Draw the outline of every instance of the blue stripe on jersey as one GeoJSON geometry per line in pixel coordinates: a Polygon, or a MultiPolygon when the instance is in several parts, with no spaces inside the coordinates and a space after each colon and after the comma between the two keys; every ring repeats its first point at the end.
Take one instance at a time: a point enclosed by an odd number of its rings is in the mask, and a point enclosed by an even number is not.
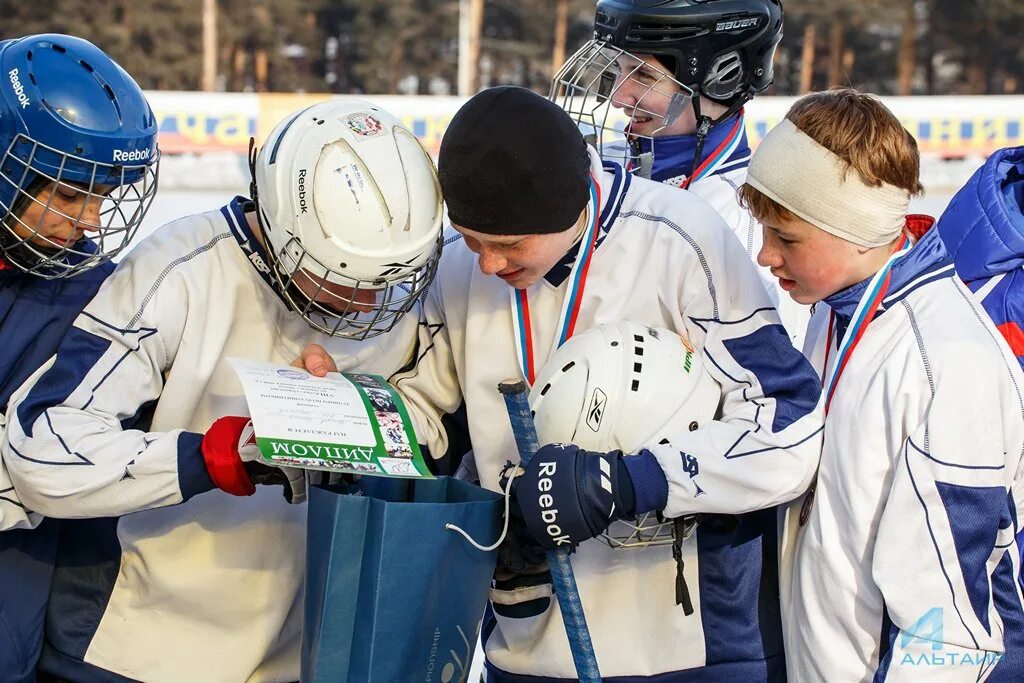
{"type": "Polygon", "coordinates": [[[255,209],[255,206],[244,197],[236,196],[229,204],[221,208],[221,212],[238,244],[259,275],[264,281],[278,296],[288,306],[288,302],[278,293],[277,285],[270,273],[270,258],[251,228],[243,207],[247,203],[255,209]]]}
{"type": "MultiPolygon", "coordinates": [[[[744,683],[782,683],[786,680],[785,661],[783,656],[779,655],[768,660],[733,662],[712,665],[693,669],[664,673],[648,676],[601,676],[604,683],[705,683],[742,681],[744,683]]],[[[494,666],[490,662],[486,662],[488,683],[564,683],[577,678],[560,678],[515,674],[503,671],[494,666]]]]}
{"type": "Polygon", "coordinates": [[[33,437],[34,424],[47,408],[63,404],[66,400],[84,380],[86,376],[110,347],[111,341],[85,331],[73,326],[68,332],[60,346],[53,366],[43,374],[29,392],[24,401],[18,406],[17,417],[27,437],[33,437]]]}
{"type": "Polygon", "coordinates": [[[766,399],[774,400],[775,404],[772,431],[778,433],[812,412],[816,407],[820,397],[820,386],[816,372],[803,355],[794,348],[784,327],[777,325],[764,325],[745,337],[723,340],[723,345],[738,365],[756,376],[766,399]]]}
{"type": "MultiPolygon", "coordinates": [[[[783,657],[781,614],[779,602],[777,562],[777,509],[772,508],[743,515],[702,515],[696,529],[697,535],[701,622],[703,626],[707,665],[712,671],[715,664],[783,657]]],[[[678,643],[677,647],[687,647],[687,643],[678,643]]]]}
{"type": "Polygon", "coordinates": [[[882,622],[880,638],[879,663],[873,678],[873,683],[884,683],[886,677],[891,664],[892,656],[896,640],[900,633],[900,629],[896,628],[891,619],[888,613],[887,607],[883,601],[882,610],[882,622]]]}
{"type": "Polygon", "coordinates": [[[95,668],[80,661],[84,658],[109,602],[120,568],[122,551],[117,535],[118,518],[63,520],[59,544],[60,553],[54,575],[47,616],[47,640],[40,663],[40,670],[73,681],[111,680],[110,675],[98,676],[95,668]]]}
{"type": "MultiPolygon", "coordinates": [[[[1019,578],[1018,573],[1014,571],[1012,550],[1002,557],[992,576],[992,585],[993,601],[1002,621],[1004,653],[999,659],[986,683],[1019,683],[1024,677],[1024,610],[1019,599],[1016,585],[1019,578]]],[[[1007,494],[1008,498],[1008,507],[1013,515],[1012,494],[1007,494]]]]}
{"type": "Polygon", "coordinates": [[[922,287],[933,282],[954,277],[956,271],[950,266],[939,268],[933,271],[917,280],[908,287],[883,299],[878,311],[876,317],[905,299],[922,287]]]}
{"type": "Polygon", "coordinates": [[[622,201],[628,189],[632,176],[631,174],[626,174],[620,165],[612,162],[603,162],[603,170],[612,174],[613,180],[600,216],[603,232],[606,232],[612,228],[621,206],[622,201]]]}
{"type": "Polygon", "coordinates": [[[989,616],[990,598],[987,562],[996,542],[999,529],[1008,526],[1006,490],[1001,487],[977,487],[956,485],[937,481],[935,485],[945,509],[954,543],[960,570],[974,613],[986,630],[990,631],[989,616]]]}
{"type": "Polygon", "coordinates": [[[189,432],[181,432],[178,438],[177,450],[178,456],[178,480],[183,502],[200,493],[213,490],[215,487],[206,467],[201,448],[203,435],[189,432]]]}

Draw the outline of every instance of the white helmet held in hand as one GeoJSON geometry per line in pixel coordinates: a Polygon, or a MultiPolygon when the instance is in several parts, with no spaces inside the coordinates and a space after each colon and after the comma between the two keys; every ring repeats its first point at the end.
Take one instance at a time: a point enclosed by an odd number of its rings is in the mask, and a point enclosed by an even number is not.
{"type": "Polygon", "coordinates": [[[276,126],[253,162],[253,198],[265,240],[273,279],[286,302],[314,328],[334,336],[365,338],[390,330],[431,283],[440,255],[442,224],[442,199],[433,161],[418,139],[393,116],[364,100],[336,99],[314,105],[295,113],[276,126]]]}
{"type": "MultiPolygon", "coordinates": [[[[571,443],[587,450],[604,452],[617,449],[626,454],[636,453],[643,447],[662,442],[668,434],[695,430],[716,417],[721,399],[721,387],[703,368],[701,356],[678,334],[670,330],[621,321],[592,328],[574,336],[555,352],[540,371],[530,393],[530,402],[538,435],[538,443],[571,443]]],[[[653,514],[644,516],[634,524],[615,523],[603,539],[614,547],[629,547],[671,542],[670,524],[661,525],[653,514]]]]}

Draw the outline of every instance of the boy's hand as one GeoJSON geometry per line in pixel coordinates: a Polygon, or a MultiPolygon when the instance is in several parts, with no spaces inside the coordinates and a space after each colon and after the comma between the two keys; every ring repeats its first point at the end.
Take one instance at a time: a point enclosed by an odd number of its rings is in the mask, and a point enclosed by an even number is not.
{"type": "Polygon", "coordinates": [[[513,476],[511,492],[510,534],[516,534],[525,545],[532,544],[546,550],[561,548],[571,549],[580,543],[603,533],[613,521],[631,516],[635,499],[630,477],[621,465],[622,455],[620,451],[604,453],[583,451],[573,444],[550,444],[541,448],[520,475],[513,476]]]}
{"type": "Polygon", "coordinates": [[[320,344],[311,344],[304,348],[299,358],[295,359],[291,364],[293,367],[304,369],[316,377],[323,377],[330,372],[338,372],[338,367],[334,360],[326,350],[320,344]]]}

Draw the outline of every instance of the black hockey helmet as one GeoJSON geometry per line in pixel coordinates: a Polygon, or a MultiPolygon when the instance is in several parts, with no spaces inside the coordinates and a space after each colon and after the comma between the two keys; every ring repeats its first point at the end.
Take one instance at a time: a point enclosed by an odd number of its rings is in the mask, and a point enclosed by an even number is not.
{"type": "Polygon", "coordinates": [[[634,54],[649,54],[658,58],[673,74],[677,80],[710,99],[726,105],[740,105],[765,89],[773,82],[773,57],[783,32],[783,11],[781,0],[598,0],[594,28],[595,38],[634,54]]]}

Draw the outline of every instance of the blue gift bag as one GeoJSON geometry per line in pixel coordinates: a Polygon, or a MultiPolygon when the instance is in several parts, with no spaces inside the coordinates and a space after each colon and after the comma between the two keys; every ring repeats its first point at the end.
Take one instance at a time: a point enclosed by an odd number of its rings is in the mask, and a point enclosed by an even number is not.
{"type": "Polygon", "coordinates": [[[498,553],[480,551],[444,525],[451,523],[464,529],[479,542],[492,543],[501,531],[503,506],[501,495],[456,479],[413,480],[364,477],[353,485],[311,487],[308,505],[307,570],[302,657],[302,682],[396,683],[408,681],[456,683],[467,679],[498,553]]]}

